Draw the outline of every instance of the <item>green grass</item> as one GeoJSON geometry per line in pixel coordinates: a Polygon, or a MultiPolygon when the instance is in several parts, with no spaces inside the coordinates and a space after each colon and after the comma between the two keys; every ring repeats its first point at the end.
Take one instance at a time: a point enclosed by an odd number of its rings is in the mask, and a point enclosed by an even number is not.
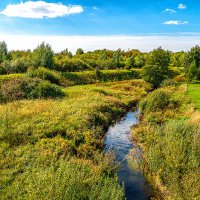
{"type": "Polygon", "coordinates": [[[102,199],[119,200],[124,199],[123,190],[119,185],[116,176],[116,165],[113,164],[112,156],[107,157],[102,154],[105,133],[110,123],[124,113],[131,104],[136,102],[146,94],[150,86],[141,80],[133,80],[131,81],[126,81],[95,85],[77,86],[70,87],[63,90],[66,95],[63,99],[55,99],[23,100],[0,105],[0,175],[0,196],[6,199],[102,199]]]}
{"type": "MultiPolygon", "coordinates": [[[[198,118],[191,112],[191,102],[189,97],[187,97],[185,85],[181,85],[177,87],[171,86],[160,88],[148,94],[146,98],[141,102],[142,118],[139,125],[133,128],[132,139],[137,142],[143,150],[143,163],[140,162],[135,159],[132,163],[135,163],[146,172],[147,176],[154,186],[159,189],[166,199],[182,200],[183,199],[199,199],[200,195],[199,190],[200,186],[198,174],[199,172],[200,148],[199,144],[200,134],[200,130],[198,118]]],[[[197,87],[194,85],[189,86],[198,91],[197,87]]],[[[197,93],[193,96],[197,98],[197,93]]]]}
{"type": "Polygon", "coordinates": [[[192,83],[194,84],[189,84],[188,87],[188,94],[191,98],[196,108],[200,111],[200,83],[192,83]]]}

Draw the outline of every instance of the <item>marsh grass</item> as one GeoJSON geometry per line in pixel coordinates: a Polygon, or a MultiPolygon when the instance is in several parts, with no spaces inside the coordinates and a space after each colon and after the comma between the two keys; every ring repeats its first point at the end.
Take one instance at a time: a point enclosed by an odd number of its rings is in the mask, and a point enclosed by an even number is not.
{"type": "Polygon", "coordinates": [[[141,103],[142,113],[142,120],[139,126],[133,128],[133,132],[132,137],[133,141],[137,142],[143,150],[143,160],[141,168],[146,172],[148,177],[155,187],[162,191],[164,198],[169,198],[177,200],[199,199],[200,195],[199,172],[200,148],[199,144],[200,138],[200,129],[198,121],[191,119],[191,111],[190,107],[192,106],[191,102],[187,96],[185,90],[183,90],[184,86],[174,87],[173,86],[158,89],[147,95],[146,99],[141,103]]]}
{"type": "Polygon", "coordinates": [[[117,164],[113,162],[114,157],[110,155],[106,157],[102,152],[105,133],[110,123],[124,113],[130,105],[146,95],[150,88],[148,84],[140,80],[132,80],[112,83],[70,87],[63,90],[65,97],[61,99],[52,99],[22,100],[0,105],[0,140],[1,144],[0,149],[0,196],[9,199],[96,199],[124,199],[123,187],[120,186],[116,177],[117,164]]]}

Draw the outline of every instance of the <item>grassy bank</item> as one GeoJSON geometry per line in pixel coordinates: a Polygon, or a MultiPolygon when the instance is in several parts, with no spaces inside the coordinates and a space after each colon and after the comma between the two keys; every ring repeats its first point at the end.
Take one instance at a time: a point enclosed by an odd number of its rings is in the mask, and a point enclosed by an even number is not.
{"type": "Polygon", "coordinates": [[[196,109],[197,108],[199,112],[200,110],[200,82],[196,83],[190,84],[188,86],[188,94],[191,98],[194,103],[196,109]]]}
{"type": "Polygon", "coordinates": [[[141,80],[127,81],[94,85],[70,87],[64,90],[65,96],[61,99],[22,100],[0,105],[0,155],[1,159],[0,168],[0,196],[4,199],[99,199],[108,199],[112,200],[124,199],[124,194],[123,189],[119,185],[115,174],[117,166],[113,162],[115,157],[111,154],[106,156],[102,154],[104,134],[107,128],[111,122],[119,117],[131,104],[135,103],[147,93],[149,86],[141,80]]]}
{"type": "Polygon", "coordinates": [[[140,107],[142,114],[140,124],[132,129],[132,140],[143,149],[143,156],[144,160],[142,162],[135,159],[133,162],[139,166],[146,173],[148,178],[155,188],[161,192],[164,199],[184,200],[189,199],[200,199],[199,167],[200,165],[200,148],[199,143],[200,139],[199,114],[194,112],[192,103],[186,92],[186,86],[184,85],[174,87],[166,87],[160,88],[148,94],[148,96],[140,103],[140,107]]]}

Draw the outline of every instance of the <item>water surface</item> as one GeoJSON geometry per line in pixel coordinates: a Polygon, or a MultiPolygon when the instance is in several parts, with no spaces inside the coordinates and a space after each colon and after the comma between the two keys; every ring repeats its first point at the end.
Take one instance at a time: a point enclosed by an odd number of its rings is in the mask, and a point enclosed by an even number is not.
{"type": "MultiPolygon", "coordinates": [[[[137,116],[138,116],[139,112],[137,111],[134,112],[130,111],[118,122],[113,125],[110,126],[107,133],[105,141],[106,151],[107,151],[111,148],[115,150],[116,150],[116,152],[117,160],[121,162],[121,167],[118,173],[119,180],[121,184],[124,183],[125,188],[125,192],[127,200],[146,200],[150,199],[150,187],[147,182],[145,178],[141,173],[134,171],[130,169],[127,160],[127,156],[132,148],[136,148],[132,142],[130,141],[130,137],[131,127],[135,124],[139,123],[137,116]]],[[[139,156],[140,154],[136,155],[139,156]]]]}

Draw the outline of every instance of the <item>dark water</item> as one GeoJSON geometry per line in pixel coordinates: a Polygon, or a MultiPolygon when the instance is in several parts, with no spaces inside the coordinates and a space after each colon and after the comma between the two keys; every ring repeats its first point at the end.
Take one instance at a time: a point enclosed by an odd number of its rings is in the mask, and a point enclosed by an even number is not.
{"type": "Polygon", "coordinates": [[[119,172],[118,173],[119,180],[121,184],[124,183],[125,188],[125,192],[127,200],[146,200],[150,199],[151,194],[150,190],[151,191],[150,187],[142,174],[138,172],[134,172],[134,171],[130,169],[126,158],[132,148],[136,148],[132,142],[130,140],[130,136],[131,126],[138,123],[138,121],[137,117],[139,113],[137,111],[133,112],[128,112],[124,118],[120,121],[113,125],[109,127],[106,137],[105,142],[106,150],[112,149],[116,150],[117,158],[121,163],[121,168],[119,172]]]}

